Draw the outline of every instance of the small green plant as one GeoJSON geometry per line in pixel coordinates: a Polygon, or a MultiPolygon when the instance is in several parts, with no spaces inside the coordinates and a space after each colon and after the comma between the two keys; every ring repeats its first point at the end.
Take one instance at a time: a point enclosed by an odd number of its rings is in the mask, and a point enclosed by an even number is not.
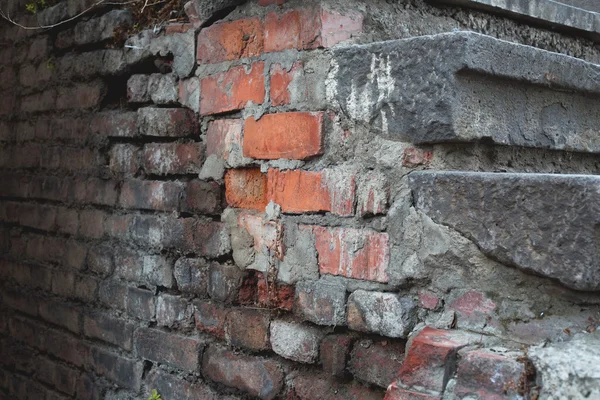
{"type": "Polygon", "coordinates": [[[25,7],[27,11],[33,14],[35,14],[40,10],[47,8],[51,5],[49,4],[48,4],[47,0],[31,0],[27,3],[26,3],[25,7]]]}
{"type": "Polygon", "coordinates": [[[56,68],[56,65],[54,57],[50,57],[52,58],[47,59],[46,63],[47,67],[51,72],[55,72],[56,68]]]}
{"type": "Polygon", "coordinates": [[[156,389],[152,389],[151,394],[151,396],[146,400],[162,400],[161,396],[160,395],[157,391],[156,389]]]}

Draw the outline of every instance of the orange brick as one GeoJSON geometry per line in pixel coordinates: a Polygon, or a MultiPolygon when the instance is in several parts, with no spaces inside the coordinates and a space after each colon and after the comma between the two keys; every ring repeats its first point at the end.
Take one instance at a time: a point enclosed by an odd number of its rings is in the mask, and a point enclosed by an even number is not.
{"type": "Polygon", "coordinates": [[[259,159],[276,159],[280,158],[291,159],[305,159],[322,153],[323,113],[290,112],[292,113],[266,114],[257,121],[252,117],[245,119],[243,146],[243,156],[259,159]]]}
{"type": "Polygon", "coordinates": [[[291,95],[289,89],[290,85],[302,69],[302,65],[301,62],[296,62],[289,71],[285,69],[279,64],[274,64],[271,70],[270,91],[270,97],[272,106],[281,106],[290,104],[291,100],[291,95]]]}
{"type": "Polygon", "coordinates": [[[390,258],[389,247],[389,234],[369,230],[348,228],[329,228],[316,226],[312,228],[316,238],[316,245],[318,256],[320,273],[325,274],[345,276],[349,278],[382,282],[388,282],[387,272],[390,258]]]}
{"type": "Polygon", "coordinates": [[[197,59],[200,64],[207,64],[258,56],[262,53],[264,40],[263,33],[263,23],[257,18],[252,18],[216,24],[201,30],[198,36],[197,59]]]}
{"type": "Polygon", "coordinates": [[[279,204],[284,212],[295,213],[328,211],[338,215],[345,216],[352,215],[355,196],[355,178],[352,174],[330,170],[318,172],[303,171],[299,170],[285,171],[270,169],[268,173],[268,200],[279,204]]]}
{"type": "Polygon", "coordinates": [[[255,209],[263,212],[268,202],[266,196],[267,190],[267,176],[261,172],[257,167],[250,169],[234,169],[228,170],[225,176],[226,198],[227,203],[233,207],[255,209]]]}
{"type": "Polygon", "coordinates": [[[273,52],[288,49],[313,49],[321,47],[330,47],[351,37],[355,34],[362,32],[362,15],[355,13],[344,15],[329,12],[319,8],[287,11],[284,15],[273,12],[267,14],[265,22],[265,39],[264,48],[265,52],[273,52]]]}
{"type": "Polygon", "coordinates": [[[264,62],[259,62],[252,64],[250,72],[246,72],[244,65],[232,68],[228,71],[207,77],[201,80],[201,92],[200,113],[204,115],[221,113],[235,110],[239,110],[245,107],[247,103],[251,101],[257,104],[262,104],[265,96],[264,79],[264,62]]]}

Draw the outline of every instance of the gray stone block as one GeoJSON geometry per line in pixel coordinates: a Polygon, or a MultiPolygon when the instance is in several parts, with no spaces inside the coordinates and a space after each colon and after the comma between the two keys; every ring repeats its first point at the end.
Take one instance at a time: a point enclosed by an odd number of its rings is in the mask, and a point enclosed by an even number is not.
{"type": "Polygon", "coordinates": [[[600,42],[600,4],[597,0],[432,0],[433,3],[454,4],[479,9],[510,16],[520,19],[527,23],[533,21],[557,29],[571,31],[575,30],[587,37],[600,42]]]}
{"type": "Polygon", "coordinates": [[[410,175],[409,184],[413,192],[415,207],[437,223],[448,226],[470,239],[487,255],[506,264],[556,280],[573,289],[593,291],[600,290],[600,253],[598,243],[600,232],[600,176],[498,173],[446,172],[418,172],[410,175]]]}
{"type": "Polygon", "coordinates": [[[600,66],[571,57],[505,41],[470,32],[456,32],[335,49],[327,88],[328,98],[353,120],[384,136],[416,143],[472,142],[484,139],[499,144],[600,153],[600,66]]]}

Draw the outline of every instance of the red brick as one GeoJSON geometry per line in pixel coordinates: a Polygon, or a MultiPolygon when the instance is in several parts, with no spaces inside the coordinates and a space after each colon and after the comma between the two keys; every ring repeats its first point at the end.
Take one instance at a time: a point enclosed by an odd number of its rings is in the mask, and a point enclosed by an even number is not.
{"type": "Polygon", "coordinates": [[[152,143],[144,146],[143,158],[145,171],[150,174],[164,175],[175,174],[197,174],[200,170],[203,160],[203,149],[201,143],[187,143],[183,144],[175,143],[152,143]]]}
{"type": "Polygon", "coordinates": [[[355,179],[352,174],[334,170],[328,170],[316,172],[298,170],[282,171],[275,169],[268,169],[268,200],[279,204],[283,212],[296,213],[327,211],[337,215],[346,216],[352,215],[355,196],[355,179]]]}
{"type": "Polygon", "coordinates": [[[228,170],[225,176],[226,199],[228,206],[239,208],[248,208],[263,211],[268,203],[267,196],[267,176],[261,172],[259,168],[251,169],[234,169],[228,170]]]}
{"type": "Polygon", "coordinates": [[[225,339],[225,325],[227,316],[230,310],[223,305],[219,303],[206,300],[198,300],[194,302],[195,312],[195,318],[196,328],[200,331],[205,332],[222,339],[225,339]]]}
{"type": "Polygon", "coordinates": [[[215,24],[201,30],[198,36],[197,49],[197,58],[199,64],[208,64],[245,58],[259,56],[263,50],[263,23],[257,18],[251,18],[215,24]]]}
{"type": "Polygon", "coordinates": [[[141,328],[136,331],[135,336],[135,345],[138,355],[143,358],[149,360],[170,365],[172,367],[190,371],[196,370],[204,347],[204,343],[197,339],[192,337],[181,336],[154,329],[141,328]]]}
{"type": "Polygon", "coordinates": [[[230,351],[211,346],[205,353],[202,364],[202,368],[203,374],[213,381],[232,387],[239,389],[261,399],[268,400],[275,398],[282,388],[284,375],[279,364],[273,361],[257,357],[252,357],[237,355],[230,351]]]}
{"type": "Polygon", "coordinates": [[[429,292],[425,291],[419,293],[419,306],[424,309],[433,310],[437,308],[440,302],[440,299],[435,295],[429,292]]]}
{"type": "Polygon", "coordinates": [[[284,15],[273,12],[267,14],[265,24],[265,52],[281,51],[287,49],[313,49],[321,47],[331,47],[340,42],[348,39],[354,35],[362,32],[362,15],[356,13],[346,16],[326,11],[320,8],[287,11],[284,15]]]}
{"type": "Polygon", "coordinates": [[[264,62],[253,63],[248,73],[245,66],[232,67],[229,71],[206,77],[201,80],[201,90],[202,96],[200,106],[200,114],[204,115],[215,114],[242,109],[251,101],[256,104],[262,104],[265,98],[264,71],[264,62]]]}
{"type": "Polygon", "coordinates": [[[281,64],[275,64],[271,67],[270,90],[271,106],[278,106],[289,105],[291,101],[291,94],[289,90],[289,86],[297,77],[302,70],[302,62],[297,62],[288,70],[283,68],[281,64]]]}
{"type": "Polygon", "coordinates": [[[345,377],[346,373],[346,364],[349,358],[350,353],[350,349],[354,340],[353,336],[342,334],[335,335],[329,335],[324,338],[321,343],[320,354],[321,363],[324,371],[333,376],[341,378],[345,377]]]}
{"type": "Polygon", "coordinates": [[[361,216],[378,215],[383,214],[387,211],[390,192],[389,194],[390,188],[386,178],[383,174],[375,171],[362,173],[358,184],[357,209],[357,214],[361,216]]]}
{"type": "Polygon", "coordinates": [[[269,331],[270,318],[268,313],[259,310],[245,309],[234,309],[228,314],[226,326],[226,336],[229,344],[235,347],[239,347],[249,349],[255,351],[270,350],[269,331]]]}
{"type": "Polygon", "coordinates": [[[165,34],[168,35],[179,33],[184,33],[194,28],[192,24],[190,23],[170,23],[166,26],[165,30],[165,34]]]}
{"type": "Polygon", "coordinates": [[[502,400],[508,398],[518,398],[522,386],[527,380],[525,364],[518,361],[518,355],[494,352],[488,350],[480,349],[462,353],[458,365],[457,378],[454,393],[461,397],[473,396],[488,400],[502,400]]]}
{"type": "Polygon", "coordinates": [[[391,384],[386,393],[384,400],[441,400],[441,396],[421,393],[415,391],[409,390],[399,387],[395,384],[391,384]]]}
{"type": "Polygon", "coordinates": [[[323,153],[323,113],[290,112],[292,113],[266,114],[257,121],[252,117],[247,118],[244,125],[243,156],[259,159],[305,159],[323,153]]]}
{"type": "Polygon", "coordinates": [[[411,346],[399,371],[399,381],[407,387],[417,386],[440,393],[444,390],[447,383],[454,373],[458,350],[478,340],[477,335],[469,335],[459,331],[446,331],[426,327],[414,338],[411,346]]]}
{"type": "Polygon", "coordinates": [[[293,307],[295,286],[276,283],[271,283],[267,284],[263,274],[257,271],[251,271],[242,284],[239,293],[238,302],[243,305],[261,307],[259,308],[278,309],[291,311],[293,307]]]}
{"type": "Polygon", "coordinates": [[[498,324],[497,318],[495,316],[497,305],[482,292],[475,290],[470,290],[460,296],[448,304],[446,308],[456,312],[458,328],[482,328],[487,325],[498,324]]]}
{"type": "Polygon", "coordinates": [[[242,131],[243,123],[241,119],[225,119],[223,120],[216,120],[209,123],[206,136],[207,150],[207,156],[214,155],[227,161],[230,157],[236,153],[240,153],[242,146],[242,131]]]}
{"type": "Polygon", "coordinates": [[[422,165],[427,165],[433,158],[433,153],[419,149],[410,147],[405,149],[403,154],[402,165],[406,167],[413,168],[422,165]]]}
{"type": "Polygon", "coordinates": [[[349,278],[368,280],[380,282],[388,282],[387,274],[390,256],[389,249],[389,234],[367,230],[350,228],[329,228],[316,226],[312,228],[316,238],[316,246],[318,254],[320,273],[345,276],[349,278]]]}
{"type": "Polygon", "coordinates": [[[370,340],[363,340],[355,343],[352,352],[351,359],[348,365],[349,369],[355,377],[362,381],[382,387],[387,388],[395,379],[397,372],[402,364],[405,349],[403,343],[399,343],[388,341],[374,343],[370,340]]]}

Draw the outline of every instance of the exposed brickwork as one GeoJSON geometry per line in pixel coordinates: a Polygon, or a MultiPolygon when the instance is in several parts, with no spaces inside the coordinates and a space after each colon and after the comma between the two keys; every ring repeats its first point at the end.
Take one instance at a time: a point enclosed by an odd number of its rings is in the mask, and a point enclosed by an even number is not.
{"type": "Polygon", "coordinates": [[[263,50],[263,22],[257,18],[251,18],[217,24],[201,30],[198,36],[197,51],[197,59],[200,64],[207,64],[257,56],[261,54],[263,50]]]}

